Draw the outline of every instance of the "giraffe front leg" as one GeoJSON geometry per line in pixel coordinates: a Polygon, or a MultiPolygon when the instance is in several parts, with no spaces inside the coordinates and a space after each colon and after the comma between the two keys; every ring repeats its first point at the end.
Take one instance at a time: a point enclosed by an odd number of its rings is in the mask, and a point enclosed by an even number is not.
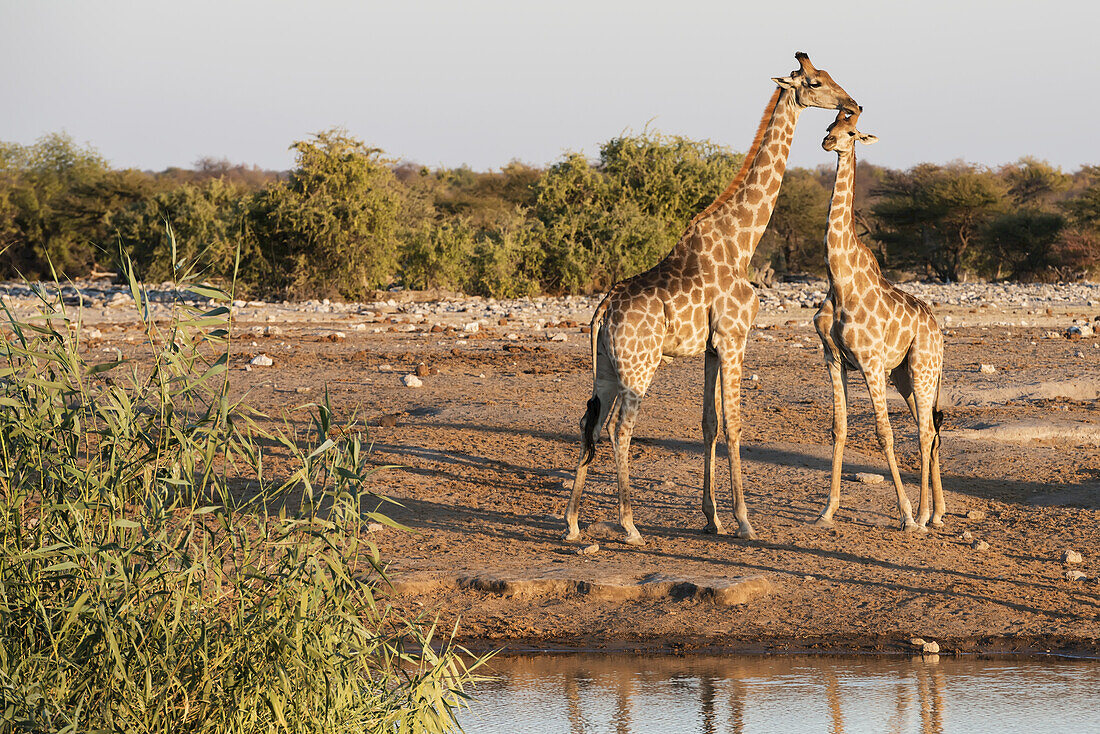
{"type": "Polygon", "coordinates": [[[717,514],[717,507],[714,495],[714,462],[718,428],[717,395],[717,382],[719,370],[718,353],[709,347],[705,353],[705,375],[702,426],[704,441],[703,510],[707,523],[703,532],[720,535],[725,533],[717,514]]]}
{"type": "Polygon", "coordinates": [[[864,376],[874,408],[876,421],[876,429],[880,443],[887,460],[896,491],[900,517],[901,529],[907,532],[927,531],[913,520],[911,505],[903,486],[893,450],[893,436],[890,424],[886,400],[886,376],[881,364],[864,365],[864,376]]]}
{"type": "Polygon", "coordinates": [[[837,355],[830,350],[827,354],[827,366],[831,377],[833,392],[833,426],[832,430],[833,446],[830,491],[824,508],[814,524],[819,527],[834,527],[833,515],[839,507],[844,447],[846,442],[847,424],[847,370],[837,355]]]}
{"type": "Polygon", "coordinates": [[[741,405],[740,384],[747,333],[717,341],[718,352],[721,363],[720,374],[721,397],[730,467],[731,486],[734,502],[734,512],[738,525],[737,538],[755,539],[756,535],[749,521],[743,486],[740,455],[741,423],[740,409],[741,405]]]}
{"type": "Polygon", "coordinates": [[[634,525],[632,517],[632,509],[629,494],[629,449],[633,429],[640,407],[641,398],[632,391],[627,391],[620,398],[619,416],[612,433],[617,472],[619,495],[619,521],[624,533],[623,542],[629,545],[641,546],[646,542],[634,525]]]}

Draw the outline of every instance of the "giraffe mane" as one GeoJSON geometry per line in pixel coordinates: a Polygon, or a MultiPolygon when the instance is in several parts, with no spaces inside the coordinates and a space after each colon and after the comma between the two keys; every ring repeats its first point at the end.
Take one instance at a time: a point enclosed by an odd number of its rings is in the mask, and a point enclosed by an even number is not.
{"type": "Polygon", "coordinates": [[[735,178],[715,200],[691,220],[692,225],[712,213],[730,199],[748,174],[761,143],[769,122],[778,103],[782,89],[776,88],[761,118],[756,134],[750,147],[746,153],[741,167],[735,178]]]}

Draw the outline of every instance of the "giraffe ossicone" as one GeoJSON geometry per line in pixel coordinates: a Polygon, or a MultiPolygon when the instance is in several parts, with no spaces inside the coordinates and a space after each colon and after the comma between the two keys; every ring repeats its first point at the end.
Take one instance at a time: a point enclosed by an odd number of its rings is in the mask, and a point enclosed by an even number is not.
{"type": "Polygon", "coordinates": [[[634,524],[629,494],[629,446],[641,403],[662,358],[706,354],[702,427],[704,436],[703,510],[707,533],[723,533],[714,496],[714,460],[720,414],[724,417],[737,536],[755,538],[745,503],[740,461],[740,381],[746,340],[760,303],[746,276],[749,263],[774,209],[799,113],[807,107],[858,111],[858,104],[824,71],[815,68],[805,53],[798,53],[799,68],[787,76],[773,78],[779,88],[773,93],[738,176],[712,203],[692,219],[674,249],[652,269],[614,285],[593,314],[591,336],[594,382],[586,412],[581,420],[582,448],[566,513],[566,541],[580,539],[579,506],[588,467],[593,458],[598,437],[609,420],[619,491],[619,522],[625,543],[637,545],[645,543],[634,524]]]}
{"type": "Polygon", "coordinates": [[[847,371],[852,368],[862,371],[874,409],[878,437],[889,466],[896,492],[902,530],[924,531],[929,518],[934,526],[941,526],[945,508],[940,475],[940,428],[942,421],[939,400],[942,377],[943,337],[932,310],[925,302],[901,290],[884,277],[872,252],[857,237],[852,226],[855,170],[855,143],[873,144],[878,138],[860,132],[856,127],[860,112],[841,111],[828,129],[821,147],[838,155],[837,173],[829,211],[826,239],[829,291],[813,322],[821,339],[833,389],[833,451],[830,493],[816,525],[830,528],[840,501],[841,472],[847,431],[847,371]],[[907,404],[918,426],[921,460],[921,485],[917,519],[913,519],[911,506],[901,481],[893,449],[893,436],[886,404],[886,380],[888,374],[907,404]]]}

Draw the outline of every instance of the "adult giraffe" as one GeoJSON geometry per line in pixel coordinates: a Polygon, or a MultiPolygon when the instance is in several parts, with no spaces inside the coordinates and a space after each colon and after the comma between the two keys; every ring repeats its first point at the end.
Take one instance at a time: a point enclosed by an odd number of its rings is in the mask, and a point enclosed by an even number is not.
{"type": "Polygon", "coordinates": [[[941,526],[945,508],[940,475],[939,450],[942,415],[938,408],[943,356],[943,336],[928,304],[901,290],[883,277],[873,253],[859,241],[852,228],[856,141],[870,145],[878,139],[855,129],[859,114],[841,111],[828,129],[821,147],[838,155],[837,171],[829,213],[826,240],[830,289],[813,322],[822,341],[833,388],[833,452],[830,494],[816,525],[831,527],[833,514],[839,506],[842,461],[847,429],[847,369],[861,369],[874,407],[877,433],[889,466],[897,495],[902,530],[924,531],[930,515],[933,526],[941,526]],[[921,461],[921,484],[918,517],[914,522],[910,503],[902,485],[893,450],[893,436],[886,404],[886,377],[888,372],[918,424],[921,461]],[[931,481],[932,507],[928,504],[931,481]]]}
{"type": "Polygon", "coordinates": [[[747,268],[772,213],[780,187],[795,126],[800,112],[807,107],[858,110],[856,102],[824,71],[814,68],[805,52],[795,54],[800,67],[788,76],[774,79],[778,86],[770,101],[738,176],[706,209],[693,218],[675,248],[652,269],[614,285],[593,314],[591,336],[594,378],[593,393],[581,422],[582,449],[566,514],[568,542],[579,539],[578,512],[587,469],[594,455],[597,438],[617,402],[619,410],[610,431],[616,461],[619,495],[619,519],[626,544],[641,545],[645,542],[633,523],[629,492],[628,450],[640,403],[662,358],[705,354],[705,392],[702,424],[705,444],[703,510],[707,519],[706,532],[723,533],[714,498],[714,458],[717,435],[717,402],[720,398],[725,422],[738,538],[755,538],[745,506],[740,463],[740,379],[747,336],[760,304],[747,278],[747,268]]]}

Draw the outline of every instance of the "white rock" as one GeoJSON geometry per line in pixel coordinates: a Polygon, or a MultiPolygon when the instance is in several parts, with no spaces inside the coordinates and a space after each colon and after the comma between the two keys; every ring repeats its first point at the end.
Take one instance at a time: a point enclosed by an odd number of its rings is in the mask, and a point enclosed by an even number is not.
{"type": "Polygon", "coordinates": [[[986,364],[982,363],[979,367],[979,372],[986,374],[993,374],[997,372],[996,367],[990,364],[986,364]]]}
{"type": "Polygon", "coordinates": [[[599,552],[600,548],[599,544],[592,544],[578,550],[577,553],[579,555],[593,555],[599,552]]]}
{"type": "Polygon", "coordinates": [[[567,341],[567,335],[564,333],[557,333],[550,337],[550,341],[559,342],[563,342],[567,341]]]}
{"type": "Polygon", "coordinates": [[[393,371],[393,367],[388,364],[382,364],[377,367],[378,371],[383,372],[389,372],[393,371]]]}
{"type": "Polygon", "coordinates": [[[475,321],[464,324],[463,329],[466,332],[474,333],[479,332],[480,328],[480,323],[475,321]]]}
{"type": "Polygon", "coordinates": [[[989,549],[989,545],[986,541],[978,539],[974,541],[971,545],[972,548],[979,551],[983,551],[989,549]]]}
{"type": "Polygon", "coordinates": [[[1083,562],[1083,558],[1081,554],[1075,550],[1067,549],[1062,553],[1061,558],[1062,562],[1068,564],[1078,564],[1083,562]]]}
{"type": "Polygon", "coordinates": [[[280,335],[284,332],[279,326],[269,325],[263,328],[263,332],[265,336],[275,336],[280,335]]]}
{"type": "Polygon", "coordinates": [[[981,521],[986,518],[986,514],[984,511],[977,509],[973,509],[968,512],[966,516],[968,520],[977,521],[981,521]]]}
{"type": "Polygon", "coordinates": [[[366,530],[372,533],[381,531],[384,529],[384,525],[380,523],[376,522],[367,523],[366,530]]]}
{"type": "Polygon", "coordinates": [[[273,366],[273,360],[268,356],[264,354],[260,354],[253,358],[250,362],[251,365],[260,366],[273,366]]]}
{"type": "Polygon", "coordinates": [[[863,472],[855,474],[855,481],[865,484],[877,484],[885,481],[885,477],[881,475],[872,473],[864,473],[863,472]]]}
{"type": "Polygon", "coordinates": [[[519,339],[519,335],[515,333],[510,333],[506,335],[505,334],[505,339],[514,341],[519,339]]]}
{"type": "Polygon", "coordinates": [[[423,386],[423,381],[413,374],[407,374],[402,378],[402,382],[408,387],[414,388],[418,388],[423,386]]]}
{"type": "Polygon", "coordinates": [[[967,542],[971,542],[973,539],[973,534],[968,530],[963,532],[960,536],[961,540],[967,542]]]}
{"type": "Polygon", "coordinates": [[[1065,578],[1070,581],[1075,581],[1082,580],[1087,578],[1086,574],[1076,569],[1072,569],[1065,572],[1065,578]]]}
{"type": "Polygon", "coordinates": [[[937,654],[940,650],[938,643],[935,641],[925,642],[922,646],[922,653],[925,654],[932,655],[937,654]]]}
{"type": "Polygon", "coordinates": [[[759,381],[760,379],[758,374],[754,373],[749,377],[750,381],[755,382],[759,381]]]}
{"type": "Polygon", "coordinates": [[[916,647],[923,647],[927,642],[922,638],[916,637],[910,639],[909,642],[912,645],[916,647]]]}

